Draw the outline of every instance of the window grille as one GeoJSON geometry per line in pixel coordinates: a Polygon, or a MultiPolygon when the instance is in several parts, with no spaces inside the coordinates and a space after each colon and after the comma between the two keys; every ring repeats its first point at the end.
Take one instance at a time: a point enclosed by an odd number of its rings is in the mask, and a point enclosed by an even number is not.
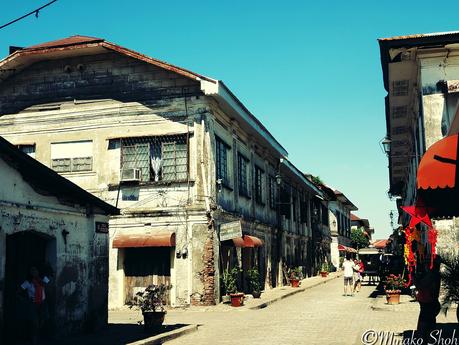
{"type": "Polygon", "coordinates": [[[19,144],[21,145],[17,145],[18,149],[23,152],[34,158],[35,158],[35,154],[36,148],[35,144],[19,144]]]}
{"type": "Polygon", "coordinates": [[[270,176],[269,179],[269,205],[271,209],[276,209],[277,203],[276,193],[277,187],[276,181],[274,177],[270,176]]]}
{"type": "Polygon", "coordinates": [[[409,130],[407,126],[396,126],[398,127],[393,127],[391,133],[395,135],[398,135],[403,134],[408,132],[409,130]]]}
{"type": "Polygon", "coordinates": [[[258,203],[263,203],[263,180],[264,172],[260,167],[256,166],[255,167],[255,198],[258,203]]]}
{"type": "Polygon", "coordinates": [[[300,217],[301,223],[307,223],[308,217],[308,205],[307,201],[301,201],[300,204],[300,217]]]}
{"type": "Polygon", "coordinates": [[[228,154],[229,146],[220,139],[216,137],[216,173],[217,179],[221,179],[224,185],[229,185],[228,166],[228,154]]]}
{"type": "Polygon", "coordinates": [[[406,116],[407,114],[408,108],[405,104],[404,106],[396,106],[392,107],[392,118],[396,119],[397,118],[401,118],[406,116]]]}
{"type": "Polygon", "coordinates": [[[280,213],[286,217],[286,219],[291,219],[291,193],[290,189],[284,186],[282,186],[280,192],[280,213]]]}
{"type": "Polygon", "coordinates": [[[239,194],[245,196],[249,197],[248,180],[248,164],[249,162],[247,158],[240,154],[238,154],[238,178],[239,194]]]}
{"type": "Polygon", "coordinates": [[[409,85],[409,80],[397,80],[392,82],[392,95],[395,96],[406,96],[408,95],[409,85]]]}
{"type": "Polygon", "coordinates": [[[175,135],[171,136],[160,136],[150,137],[128,138],[121,139],[121,170],[132,169],[140,169],[140,179],[142,182],[175,181],[186,181],[188,177],[188,148],[186,135],[175,135]]]}

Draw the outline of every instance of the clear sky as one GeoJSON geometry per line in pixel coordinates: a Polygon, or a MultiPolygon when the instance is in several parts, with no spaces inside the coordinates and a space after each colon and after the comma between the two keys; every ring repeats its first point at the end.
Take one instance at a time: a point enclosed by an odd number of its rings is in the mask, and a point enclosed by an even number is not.
{"type": "MultiPolygon", "coordinates": [[[[384,91],[377,38],[408,34],[459,30],[458,1],[442,1],[441,6],[429,1],[268,1],[177,1],[59,0],[39,14],[38,18],[31,16],[0,31],[0,57],[7,56],[9,45],[26,46],[77,34],[99,37],[140,52],[214,78],[223,80],[240,99],[265,125],[287,150],[293,163],[303,171],[318,175],[329,185],[345,193],[360,209],[355,213],[362,218],[368,218],[376,231],[375,238],[386,238],[390,232],[389,213],[396,205],[387,198],[388,182],[387,159],[377,143],[385,136],[384,91]]],[[[0,26],[44,4],[49,0],[3,1],[0,13],[0,26]]]]}

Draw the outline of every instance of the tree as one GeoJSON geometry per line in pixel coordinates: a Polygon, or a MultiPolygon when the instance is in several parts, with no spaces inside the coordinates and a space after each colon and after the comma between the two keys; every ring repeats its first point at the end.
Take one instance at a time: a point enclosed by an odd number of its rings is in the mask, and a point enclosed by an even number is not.
{"type": "Polygon", "coordinates": [[[313,176],[312,174],[311,178],[312,182],[317,185],[322,185],[324,184],[320,177],[321,176],[313,176]]]}
{"type": "Polygon", "coordinates": [[[357,249],[367,247],[369,244],[369,240],[367,236],[365,235],[364,230],[363,228],[355,228],[351,230],[351,239],[353,247],[357,249]]]}

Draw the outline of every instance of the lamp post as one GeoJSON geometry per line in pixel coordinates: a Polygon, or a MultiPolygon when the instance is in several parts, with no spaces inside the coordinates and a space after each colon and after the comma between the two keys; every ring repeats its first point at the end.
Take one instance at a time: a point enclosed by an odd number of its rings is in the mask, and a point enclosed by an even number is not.
{"type": "Polygon", "coordinates": [[[392,143],[391,139],[387,136],[380,141],[380,144],[385,154],[388,156],[390,155],[391,147],[391,143],[392,143]]]}
{"type": "Polygon", "coordinates": [[[283,233],[282,229],[281,208],[281,190],[282,178],[280,172],[280,163],[278,167],[278,172],[275,177],[277,188],[277,200],[276,204],[277,224],[277,234],[276,249],[278,268],[278,286],[283,286],[283,262],[281,253],[282,251],[282,241],[283,233]]]}

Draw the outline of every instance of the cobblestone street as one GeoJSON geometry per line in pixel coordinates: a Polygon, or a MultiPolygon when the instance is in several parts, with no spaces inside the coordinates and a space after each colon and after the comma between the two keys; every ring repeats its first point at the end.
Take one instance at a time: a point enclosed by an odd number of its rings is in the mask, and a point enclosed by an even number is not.
{"type": "MultiPolygon", "coordinates": [[[[185,311],[178,311],[170,312],[167,317],[167,323],[197,323],[201,325],[198,331],[166,343],[167,345],[208,344],[326,344],[361,344],[361,337],[364,330],[372,329],[379,331],[387,330],[398,333],[415,328],[418,314],[418,307],[417,303],[410,302],[408,296],[403,296],[402,303],[396,306],[385,305],[385,299],[381,296],[376,298],[370,297],[375,288],[374,286],[364,286],[361,292],[352,297],[344,297],[342,289],[342,279],[334,279],[326,284],[315,287],[285,299],[260,310],[239,310],[230,308],[223,310],[203,312],[185,311]]],[[[440,323],[455,322],[455,313],[451,312],[446,319],[442,314],[437,319],[440,323]]]]}

